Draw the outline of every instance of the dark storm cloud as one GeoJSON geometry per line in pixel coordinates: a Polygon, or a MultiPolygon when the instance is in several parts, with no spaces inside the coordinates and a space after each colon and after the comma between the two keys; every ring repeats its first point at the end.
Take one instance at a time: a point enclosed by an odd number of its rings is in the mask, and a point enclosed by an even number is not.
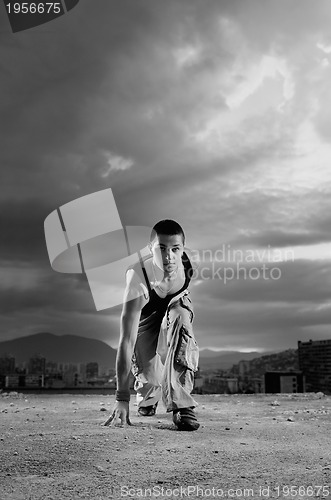
{"type": "Polygon", "coordinates": [[[259,262],[250,263],[240,262],[236,264],[218,262],[203,264],[198,270],[201,275],[197,276],[198,280],[203,279],[194,291],[197,295],[198,302],[202,287],[204,296],[213,301],[227,301],[234,304],[238,302],[245,303],[255,302],[260,303],[268,302],[277,304],[279,302],[288,304],[308,302],[314,305],[329,302],[331,298],[331,265],[329,261],[319,261],[297,260],[285,262],[278,262],[276,260],[263,263],[259,262]]]}
{"type": "Polygon", "coordinates": [[[33,200],[11,201],[9,200],[0,202],[0,231],[1,235],[0,242],[0,258],[6,260],[15,260],[34,263],[38,262],[48,267],[48,257],[45,243],[44,228],[44,220],[52,209],[51,205],[47,206],[45,202],[41,200],[33,200]]]}
{"type": "Polygon", "coordinates": [[[86,278],[82,275],[60,274],[48,269],[46,265],[43,269],[38,263],[36,267],[32,261],[24,263],[13,261],[1,261],[1,273],[2,279],[0,285],[0,312],[4,315],[11,313],[18,313],[28,309],[35,309],[44,315],[47,311],[67,311],[83,313],[85,311],[90,313],[95,310],[92,298],[86,278]]]}
{"type": "MultiPolygon", "coordinates": [[[[330,324],[331,320],[330,292],[331,288],[330,263],[322,261],[318,262],[299,260],[294,262],[272,263],[282,271],[278,280],[264,279],[261,271],[260,278],[256,280],[257,274],[256,270],[252,273],[253,279],[249,279],[249,273],[246,280],[242,269],[234,279],[226,282],[211,277],[193,288],[192,295],[194,300],[196,313],[196,327],[204,346],[208,346],[208,339],[213,338],[216,344],[220,342],[225,346],[244,346],[248,345],[252,348],[276,349],[280,347],[296,347],[296,342],[301,339],[306,339],[318,335],[319,327],[330,324]],[[218,315],[212,313],[218,310],[218,315]]],[[[246,265],[247,271],[250,267],[246,265]]]]}

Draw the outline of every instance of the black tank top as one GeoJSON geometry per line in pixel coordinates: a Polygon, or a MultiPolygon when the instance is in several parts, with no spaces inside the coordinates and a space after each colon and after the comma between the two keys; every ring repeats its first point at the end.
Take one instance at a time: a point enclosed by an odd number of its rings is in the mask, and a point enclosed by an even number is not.
{"type": "Polygon", "coordinates": [[[144,325],[151,325],[150,319],[154,326],[160,326],[165,313],[170,302],[175,296],[187,289],[191,279],[193,269],[189,259],[185,252],[182,257],[182,261],[184,266],[185,276],[185,281],[183,287],[175,293],[167,295],[163,298],[158,295],[155,290],[151,287],[143,261],[141,261],[135,265],[133,269],[142,277],[140,272],[138,270],[142,271],[145,281],[148,288],[149,296],[149,300],[146,305],[142,308],[140,317],[139,330],[144,329],[144,325]]]}

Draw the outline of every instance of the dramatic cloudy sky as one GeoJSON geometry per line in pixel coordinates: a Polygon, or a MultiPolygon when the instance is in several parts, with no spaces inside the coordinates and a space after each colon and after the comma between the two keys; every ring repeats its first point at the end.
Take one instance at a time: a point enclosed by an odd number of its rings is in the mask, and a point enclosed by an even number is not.
{"type": "Polygon", "coordinates": [[[279,350],[297,346],[298,340],[331,338],[331,77],[331,4],[329,0],[171,0],[163,1],[147,0],[82,0],[71,12],[48,24],[13,35],[2,3],[0,21],[0,170],[1,235],[0,246],[1,341],[42,331],[83,335],[101,339],[116,347],[118,340],[120,306],[96,312],[86,276],[56,273],[50,266],[45,243],[43,223],[49,213],[76,198],[108,188],[112,188],[123,224],[151,226],[161,218],[176,218],[185,228],[188,246],[200,255],[200,273],[191,285],[195,309],[195,331],[201,347],[243,350],[279,350]]]}

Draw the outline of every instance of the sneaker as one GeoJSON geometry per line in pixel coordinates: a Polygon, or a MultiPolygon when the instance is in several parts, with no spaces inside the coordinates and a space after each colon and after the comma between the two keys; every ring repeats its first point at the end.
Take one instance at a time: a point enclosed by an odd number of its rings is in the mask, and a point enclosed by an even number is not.
{"type": "Polygon", "coordinates": [[[139,407],[138,410],[139,415],[144,416],[153,416],[155,415],[158,403],[155,403],[154,405],[143,407],[139,407]]]}
{"type": "Polygon", "coordinates": [[[200,426],[197,420],[194,410],[190,407],[191,408],[183,408],[173,411],[173,421],[177,428],[181,431],[192,431],[197,430],[200,426]]]}

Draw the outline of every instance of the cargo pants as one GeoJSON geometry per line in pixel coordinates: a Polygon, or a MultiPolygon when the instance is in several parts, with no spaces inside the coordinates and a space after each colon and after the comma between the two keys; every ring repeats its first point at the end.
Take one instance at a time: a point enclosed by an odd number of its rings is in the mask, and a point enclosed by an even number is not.
{"type": "Polygon", "coordinates": [[[148,328],[148,319],[145,329],[137,336],[132,363],[132,371],[135,377],[134,388],[137,394],[137,401],[139,408],[153,405],[162,399],[167,412],[182,408],[193,407],[198,405],[191,395],[194,385],[194,372],[198,369],[199,349],[193,333],[192,324],[194,316],[192,304],[188,290],[184,290],[170,301],[162,321],[161,328],[157,330],[152,328],[148,328]]]}

